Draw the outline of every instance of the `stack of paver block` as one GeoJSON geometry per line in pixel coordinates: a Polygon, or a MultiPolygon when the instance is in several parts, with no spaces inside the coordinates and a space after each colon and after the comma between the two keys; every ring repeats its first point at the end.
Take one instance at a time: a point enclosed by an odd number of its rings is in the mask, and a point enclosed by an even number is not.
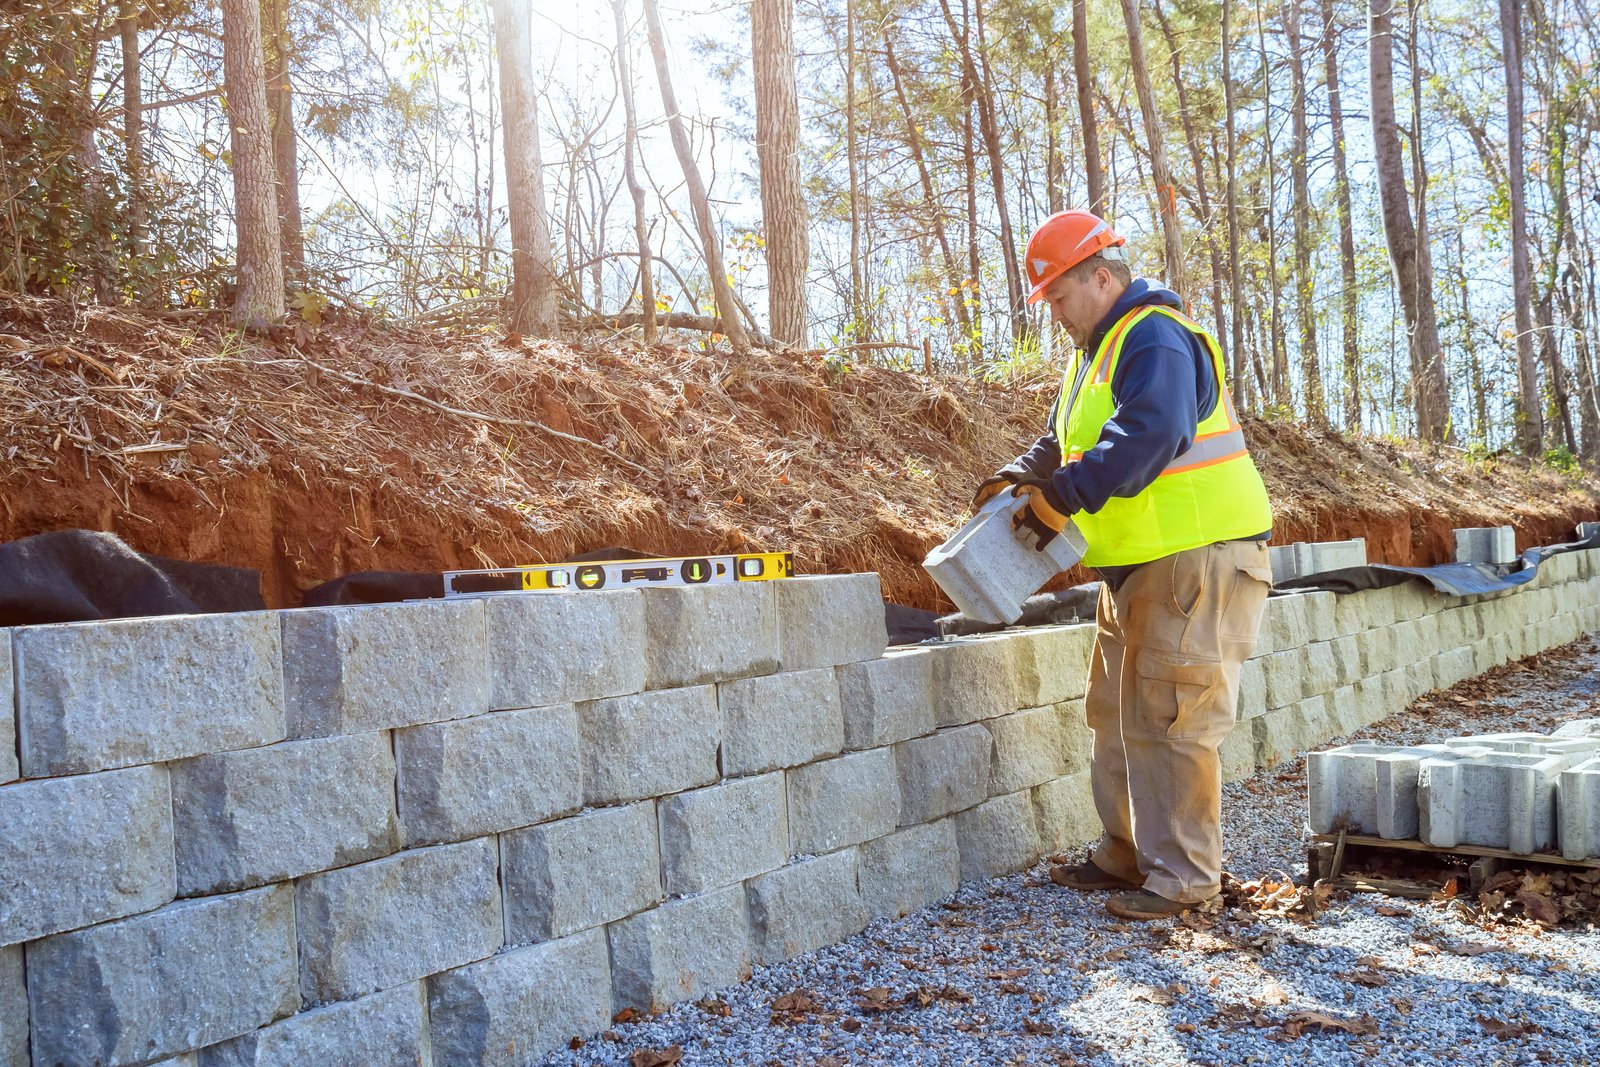
{"type": "Polygon", "coordinates": [[[1335,542],[1297,542],[1287,545],[1270,547],[1269,554],[1275,583],[1351,567],[1363,567],[1367,565],[1366,543],[1364,537],[1335,542]]]}
{"type": "Polygon", "coordinates": [[[1438,849],[1466,845],[1500,848],[1522,855],[1559,850],[1569,860],[1600,856],[1600,725],[1600,719],[1569,723],[1556,734],[1508,733],[1451,738],[1439,744],[1405,747],[1360,743],[1308,755],[1309,823],[1314,833],[1331,833],[1339,829],[1396,840],[1417,839],[1438,849]]]}

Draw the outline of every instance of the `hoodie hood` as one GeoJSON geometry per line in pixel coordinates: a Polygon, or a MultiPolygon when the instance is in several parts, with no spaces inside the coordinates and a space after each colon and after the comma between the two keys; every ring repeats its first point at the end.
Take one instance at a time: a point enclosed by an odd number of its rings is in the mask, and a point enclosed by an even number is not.
{"type": "Polygon", "coordinates": [[[1086,350],[1092,353],[1096,350],[1106,334],[1118,320],[1137,307],[1151,305],[1168,307],[1180,311],[1184,310],[1182,301],[1174,291],[1141,277],[1133,279],[1112,308],[1097,326],[1086,350]]]}

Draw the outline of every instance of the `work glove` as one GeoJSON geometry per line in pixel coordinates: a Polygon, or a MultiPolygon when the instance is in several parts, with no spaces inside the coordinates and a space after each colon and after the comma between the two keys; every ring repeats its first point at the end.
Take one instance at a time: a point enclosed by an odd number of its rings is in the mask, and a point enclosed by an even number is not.
{"type": "Polygon", "coordinates": [[[1015,486],[1016,482],[1012,477],[1004,473],[997,473],[982,483],[975,492],[971,502],[970,509],[974,514],[992,499],[1001,492],[1015,486]]]}
{"type": "Polygon", "coordinates": [[[1014,486],[1012,490],[1013,496],[1026,497],[1027,506],[1017,511],[1013,517],[1013,528],[1025,543],[1031,542],[1034,549],[1042,551],[1063,531],[1070,519],[1069,511],[1045,479],[1033,479],[1014,486]]]}

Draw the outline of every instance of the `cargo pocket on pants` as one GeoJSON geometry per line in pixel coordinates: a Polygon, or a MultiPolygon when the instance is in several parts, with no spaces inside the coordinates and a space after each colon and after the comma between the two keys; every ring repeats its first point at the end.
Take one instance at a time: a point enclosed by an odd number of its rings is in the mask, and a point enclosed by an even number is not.
{"type": "Polygon", "coordinates": [[[1224,714],[1226,680],[1221,662],[1186,659],[1177,654],[1141,649],[1137,666],[1137,727],[1144,735],[1174,738],[1194,738],[1224,732],[1231,723],[1224,714]]]}

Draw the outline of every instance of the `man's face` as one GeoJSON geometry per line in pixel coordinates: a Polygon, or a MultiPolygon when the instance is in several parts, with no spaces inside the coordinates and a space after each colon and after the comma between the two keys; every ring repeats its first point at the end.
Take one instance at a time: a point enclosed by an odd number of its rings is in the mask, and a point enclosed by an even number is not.
{"type": "Polygon", "coordinates": [[[1095,270],[1085,281],[1077,281],[1067,273],[1057,278],[1046,288],[1044,296],[1050,310],[1053,322],[1065,328],[1079,346],[1086,345],[1094,329],[1115,303],[1116,295],[1110,271],[1095,270]]]}

